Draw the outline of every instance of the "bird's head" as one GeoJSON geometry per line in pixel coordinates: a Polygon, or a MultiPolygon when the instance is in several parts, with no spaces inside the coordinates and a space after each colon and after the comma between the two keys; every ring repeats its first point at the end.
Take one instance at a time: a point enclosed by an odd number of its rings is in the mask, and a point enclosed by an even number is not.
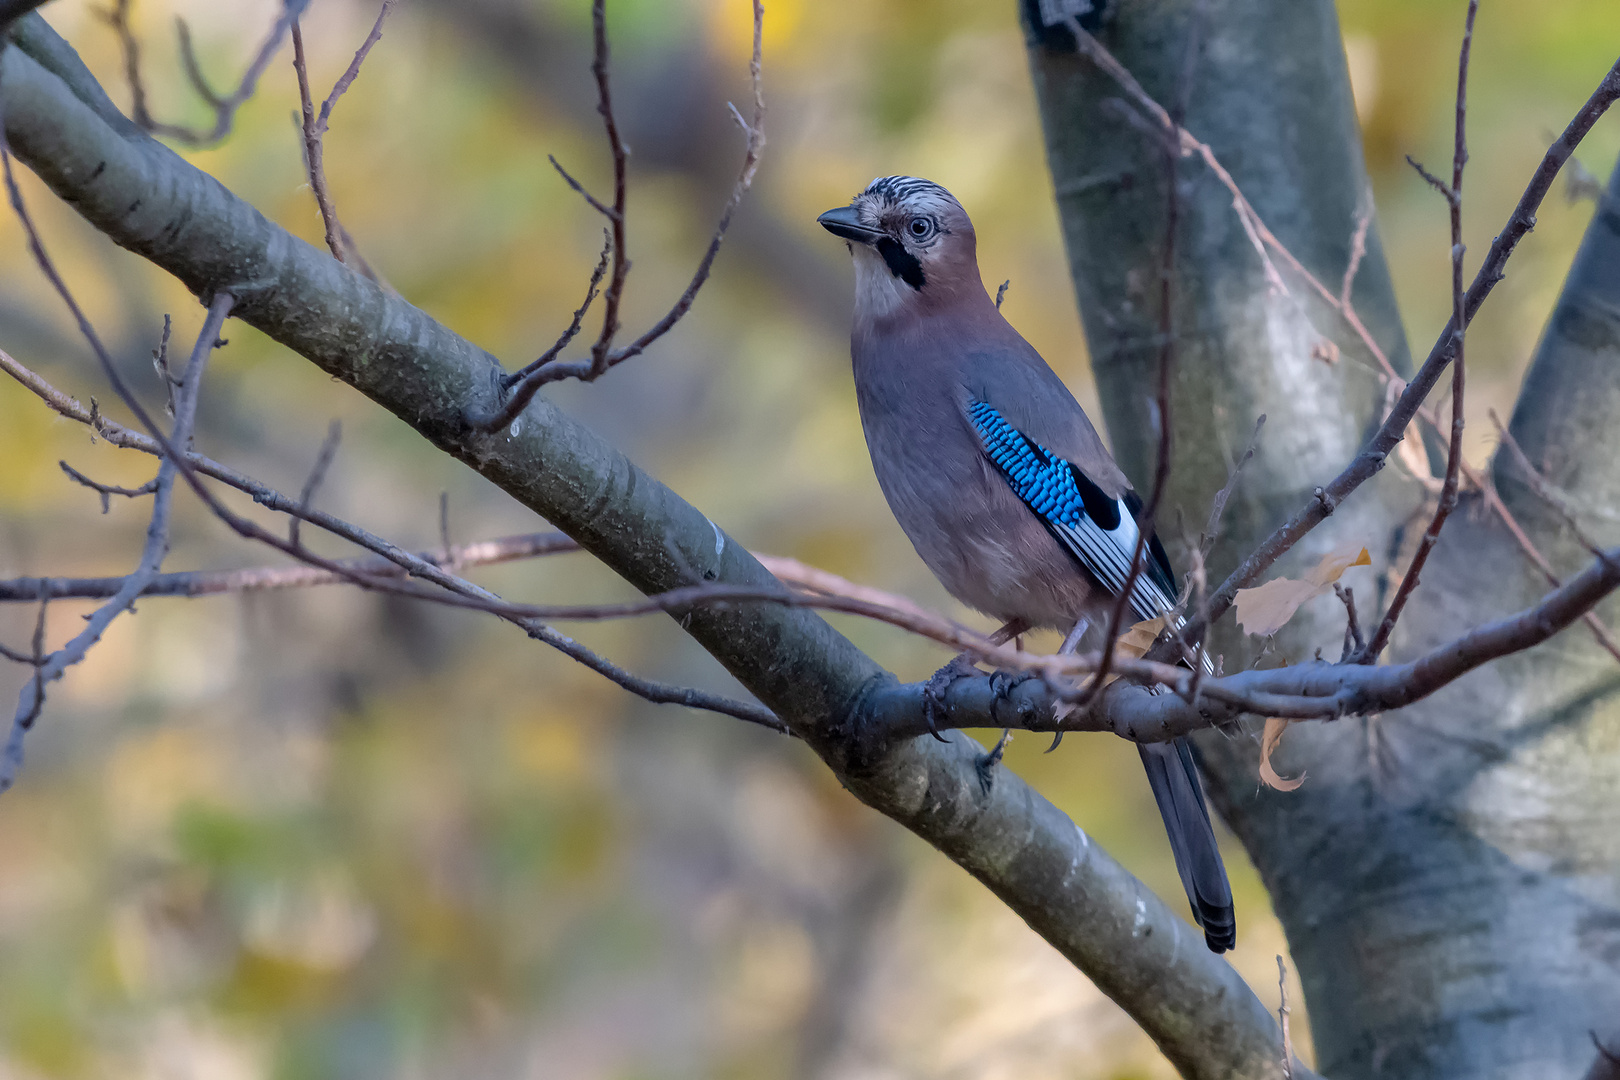
{"type": "Polygon", "coordinates": [[[848,241],[856,271],[856,314],[877,318],[910,309],[924,308],[948,301],[965,288],[984,294],[976,263],[976,241],[972,224],[958,201],[940,185],[916,177],[894,176],[875,179],[849,205],[824,212],[817,220],[828,231],[848,241]]]}

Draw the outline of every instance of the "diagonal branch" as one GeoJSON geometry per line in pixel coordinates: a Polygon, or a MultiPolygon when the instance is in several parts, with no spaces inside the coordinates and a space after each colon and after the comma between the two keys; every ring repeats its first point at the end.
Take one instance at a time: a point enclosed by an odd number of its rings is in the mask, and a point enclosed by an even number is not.
{"type": "MultiPolygon", "coordinates": [[[[115,242],[153,261],[200,294],[233,287],[240,300],[234,314],[367,395],[581,543],[643,592],[656,593],[700,579],[763,588],[773,581],[756,560],[695,509],[541,396],[532,403],[521,431],[492,436],[473,431],[463,418],[498,409],[500,369],[494,359],[403,301],[273,225],[174,154],[113,127],[90,84],[57,45],[23,52],[0,51],[0,101],[13,147],[54,191],[115,242]],[[164,229],[182,207],[188,223],[183,243],[175,243],[164,229]],[[139,214],[128,211],[135,196],[145,199],[139,214]]],[[[1231,967],[1203,949],[1192,926],[1169,910],[1051,803],[1010,774],[984,794],[975,764],[983,749],[965,738],[884,742],[854,754],[848,738],[862,702],[893,679],[811,611],[776,603],[691,609],[680,625],[813,748],[857,797],[922,836],[984,883],[1141,1023],[1189,1078],[1276,1074],[1277,1023],[1231,967]]]]}

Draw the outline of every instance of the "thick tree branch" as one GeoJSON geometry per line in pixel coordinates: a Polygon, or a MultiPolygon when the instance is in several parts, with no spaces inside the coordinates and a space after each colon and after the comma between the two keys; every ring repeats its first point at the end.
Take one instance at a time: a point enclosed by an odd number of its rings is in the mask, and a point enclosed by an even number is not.
{"type": "MultiPolygon", "coordinates": [[[[519,433],[479,434],[462,418],[496,408],[501,371],[494,359],[401,300],[272,225],[213,181],[155,143],[117,133],[63,81],[14,48],[0,54],[0,99],[11,144],[49,186],[110,238],[171,272],[199,295],[228,288],[240,299],[235,314],[368,395],[569,534],[644,592],[655,593],[700,580],[766,588],[773,581],[756,560],[697,511],[540,397],[519,433]]],[[[811,611],[766,604],[690,611],[682,625],[815,749],[856,795],[930,841],[992,889],[1138,1019],[1186,1076],[1271,1076],[1277,1074],[1275,1021],[1229,966],[1202,948],[1191,925],[1172,913],[1049,803],[1014,776],[1002,774],[986,796],[974,766],[982,748],[960,736],[947,745],[911,739],[852,753],[849,726],[860,698],[885,684],[890,677],[811,611]]]]}

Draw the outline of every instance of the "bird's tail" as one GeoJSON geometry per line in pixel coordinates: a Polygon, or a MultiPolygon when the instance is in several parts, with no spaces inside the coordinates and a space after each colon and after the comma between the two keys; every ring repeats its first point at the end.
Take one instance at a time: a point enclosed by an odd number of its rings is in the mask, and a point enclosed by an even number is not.
{"type": "Polygon", "coordinates": [[[1168,833],[1176,864],[1196,921],[1204,931],[1207,945],[1213,952],[1221,953],[1236,945],[1235,914],[1230,886],[1216,841],[1188,739],[1179,738],[1166,743],[1142,743],[1137,745],[1156,801],[1168,833]]]}

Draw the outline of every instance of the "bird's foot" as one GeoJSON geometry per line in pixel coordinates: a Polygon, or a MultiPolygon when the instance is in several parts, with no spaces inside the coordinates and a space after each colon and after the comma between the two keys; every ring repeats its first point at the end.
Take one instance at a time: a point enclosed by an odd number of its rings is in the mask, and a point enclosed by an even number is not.
{"type": "Polygon", "coordinates": [[[1005,748],[1011,737],[1011,729],[1004,729],[1000,738],[992,750],[976,759],[975,766],[977,775],[983,794],[987,796],[991,793],[994,780],[994,770],[1002,759],[1005,748]]]}
{"type": "Polygon", "coordinates": [[[983,674],[972,662],[966,653],[960,654],[936,671],[924,686],[923,695],[923,710],[929,733],[936,739],[942,742],[948,741],[939,733],[938,718],[944,711],[944,696],[948,688],[959,679],[983,674]]]}
{"type": "Polygon", "coordinates": [[[1022,684],[1038,677],[1034,672],[1008,672],[999,670],[991,673],[991,688],[993,696],[992,715],[997,704],[1009,700],[1014,690],[1022,684]]]}

